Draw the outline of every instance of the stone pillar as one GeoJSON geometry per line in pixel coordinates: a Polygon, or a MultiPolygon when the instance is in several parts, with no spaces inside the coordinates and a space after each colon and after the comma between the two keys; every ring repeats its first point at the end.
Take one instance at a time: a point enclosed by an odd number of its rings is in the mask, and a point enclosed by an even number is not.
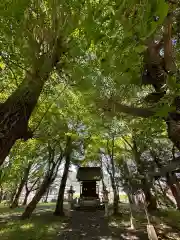
{"type": "Polygon", "coordinates": [[[105,217],[108,217],[109,213],[108,212],[108,205],[109,201],[108,196],[109,192],[105,189],[103,192],[104,201],[105,207],[105,217]]]}
{"type": "Polygon", "coordinates": [[[69,190],[67,191],[68,193],[68,215],[70,216],[71,211],[73,204],[73,195],[75,192],[73,189],[72,185],[71,185],[69,190]]]}

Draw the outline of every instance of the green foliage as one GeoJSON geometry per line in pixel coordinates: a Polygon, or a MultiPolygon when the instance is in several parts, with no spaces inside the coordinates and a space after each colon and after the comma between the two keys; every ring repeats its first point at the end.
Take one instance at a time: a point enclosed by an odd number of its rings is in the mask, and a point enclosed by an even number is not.
{"type": "MultiPolygon", "coordinates": [[[[105,0],[107,1],[55,0],[26,0],[8,1],[0,2],[0,101],[5,102],[12,93],[21,86],[22,82],[35,71],[37,77],[40,72],[46,73],[46,65],[41,68],[41,64],[46,60],[50,62],[50,56],[56,41],[60,36],[62,46],[60,60],[50,73],[29,122],[29,127],[33,132],[33,138],[27,142],[17,141],[0,171],[0,185],[7,191],[11,190],[17,186],[27,165],[32,162],[33,170],[30,175],[31,180],[41,177],[46,172],[48,164],[48,145],[53,146],[56,156],[66,149],[66,142],[67,136],[71,136],[73,141],[72,162],[76,165],[100,165],[102,155],[109,156],[107,145],[113,151],[117,175],[123,172],[123,162],[134,162],[134,155],[132,147],[134,138],[140,152],[145,154],[143,160],[147,164],[149,151],[153,149],[160,154],[159,150],[163,145],[167,146],[171,145],[167,139],[166,124],[161,120],[167,117],[168,113],[173,110],[171,106],[175,95],[179,95],[179,87],[176,75],[168,78],[166,85],[167,94],[157,103],[146,103],[143,98],[153,90],[150,86],[142,86],[143,55],[147,48],[146,40],[152,37],[159,42],[163,34],[162,29],[167,14],[173,7],[163,0],[153,0],[139,1],[133,0],[115,1],[105,0]],[[97,106],[97,101],[105,101],[111,97],[115,97],[119,103],[138,108],[152,109],[156,113],[150,118],[137,118],[130,115],[126,115],[116,108],[113,115],[107,114],[97,106]]],[[[179,66],[179,49],[178,44],[174,47],[177,57],[177,66],[179,66]]],[[[134,181],[138,180],[138,176],[134,174],[134,181]]],[[[37,78],[32,80],[37,82],[42,80],[37,78]]]]}

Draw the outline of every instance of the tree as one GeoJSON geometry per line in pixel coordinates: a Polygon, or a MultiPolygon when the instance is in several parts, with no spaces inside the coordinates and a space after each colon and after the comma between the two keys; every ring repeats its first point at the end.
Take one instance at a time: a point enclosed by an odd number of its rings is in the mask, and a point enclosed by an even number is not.
{"type": "MultiPolygon", "coordinates": [[[[64,154],[61,148],[59,152],[57,152],[57,149],[57,141],[56,144],[53,146],[52,147],[49,143],[47,147],[48,149],[47,167],[45,175],[43,181],[38,190],[34,196],[32,200],[27,206],[21,218],[24,219],[25,219],[29,218],[36,207],[37,204],[55,179],[57,175],[58,170],[64,155],[64,154]]],[[[47,152],[46,153],[47,155],[47,152]]]]}
{"type": "MultiPolygon", "coordinates": [[[[175,68],[174,52],[178,55],[178,44],[177,43],[179,27],[175,31],[179,14],[178,3],[174,4],[162,1],[156,2],[148,1],[141,4],[133,2],[127,2],[127,6],[123,5],[108,3],[110,7],[111,11],[105,11],[105,17],[104,22],[96,33],[99,37],[95,42],[91,51],[98,57],[94,60],[98,65],[94,64],[93,74],[95,72],[101,76],[100,81],[96,80],[96,90],[94,94],[98,110],[102,108],[102,113],[111,116],[122,116],[125,112],[133,117],[152,118],[157,118],[166,123],[168,136],[177,148],[179,148],[179,139],[178,116],[179,95],[178,74],[175,68]],[[147,13],[143,14],[144,8],[149,9],[147,13]],[[156,92],[152,93],[152,86],[156,92]],[[101,48],[101,53],[97,52],[101,48]],[[107,30],[103,28],[105,25],[107,30]],[[110,38],[105,36],[113,36],[110,38]]],[[[89,37],[97,24],[96,22],[102,22],[103,15],[97,14],[97,11],[101,12],[100,6],[96,6],[96,10],[93,9],[92,26],[87,33],[89,37]]],[[[178,65],[178,59],[176,59],[176,65],[178,65]]]]}
{"type": "Polygon", "coordinates": [[[114,151],[117,149],[115,145],[116,145],[117,136],[115,136],[115,133],[110,133],[107,139],[105,151],[100,151],[101,156],[103,164],[105,167],[108,173],[110,178],[111,184],[113,191],[114,198],[113,205],[113,212],[115,215],[118,214],[119,204],[119,180],[117,176],[118,175],[121,173],[117,170],[119,170],[117,167],[117,163],[118,159],[117,158],[117,153],[114,151]]]}
{"type": "Polygon", "coordinates": [[[20,71],[19,78],[22,77],[23,81],[17,83],[18,87],[10,93],[8,97],[1,105],[1,121],[0,130],[1,128],[0,164],[2,164],[9,153],[16,140],[21,139],[27,140],[33,136],[33,132],[29,129],[28,125],[29,119],[38,101],[39,97],[46,82],[48,81],[56,68],[60,72],[62,69],[62,62],[64,61],[67,50],[68,41],[74,39],[72,34],[78,23],[76,18],[82,15],[77,13],[81,10],[81,2],[76,2],[72,5],[65,1],[35,1],[17,1],[9,6],[7,1],[1,2],[1,11],[0,13],[2,17],[1,22],[1,62],[7,66],[4,73],[11,74],[8,72],[16,73],[16,68],[19,67],[20,71]]]}
{"type": "Polygon", "coordinates": [[[62,176],[57,199],[56,206],[55,210],[54,215],[59,216],[63,216],[64,214],[64,209],[63,205],[64,201],[64,194],[67,180],[69,171],[70,163],[71,163],[72,145],[72,141],[71,136],[67,136],[66,144],[65,155],[64,153],[65,161],[65,162],[63,174],[62,176]]]}
{"type": "Polygon", "coordinates": [[[23,176],[18,187],[16,194],[14,197],[13,201],[10,207],[11,208],[16,208],[18,205],[19,198],[24,187],[28,180],[29,173],[32,165],[32,162],[29,162],[27,167],[25,167],[23,176]]]}

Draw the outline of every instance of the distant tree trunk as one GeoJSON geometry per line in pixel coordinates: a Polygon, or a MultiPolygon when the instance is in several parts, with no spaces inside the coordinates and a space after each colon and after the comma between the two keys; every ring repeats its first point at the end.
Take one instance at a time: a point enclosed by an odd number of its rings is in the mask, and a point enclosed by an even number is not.
{"type": "Polygon", "coordinates": [[[26,181],[27,182],[29,174],[32,164],[33,163],[29,163],[27,168],[25,168],[24,173],[24,175],[19,185],[17,192],[11,205],[10,208],[16,208],[18,205],[19,199],[24,186],[25,186],[26,181]]]}
{"type": "Polygon", "coordinates": [[[45,176],[39,188],[36,192],[33,198],[29,204],[27,206],[24,212],[21,217],[21,219],[25,219],[29,218],[32,214],[38,203],[42,197],[46,192],[55,179],[57,175],[58,169],[61,163],[63,157],[61,153],[60,155],[56,161],[54,161],[55,149],[52,149],[50,146],[49,148],[49,167],[48,165],[49,170],[45,176]]]}
{"type": "Polygon", "coordinates": [[[47,188],[51,185],[52,181],[51,176],[46,176],[40,187],[40,188],[34,196],[31,202],[29,203],[21,217],[22,219],[26,219],[30,217],[32,214],[32,213],[36,207],[36,206],[40,200],[47,190],[47,188]]]}
{"type": "Polygon", "coordinates": [[[36,195],[37,193],[38,192],[40,187],[41,187],[43,180],[44,179],[39,179],[37,182],[37,187],[35,193],[36,195]]]}
{"type": "Polygon", "coordinates": [[[56,205],[56,209],[55,210],[54,215],[59,216],[63,216],[64,214],[63,206],[64,198],[64,194],[67,180],[69,168],[70,166],[70,156],[67,156],[65,165],[63,175],[61,181],[60,187],[59,190],[58,197],[56,205]]]}
{"type": "Polygon", "coordinates": [[[4,188],[0,187],[0,204],[2,202],[3,198],[3,189],[4,188]]]}
{"type": "Polygon", "coordinates": [[[17,190],[15,187],[9,195],[8,200],[11,205],[15,197],[17,190]]]}
{"type": "Polygon", "coordinates": [[[50,189],[49,187],[46,192],[44,203],[47,203],[48,201],[48,197],[50,189]]]}
{"type": "Polygon", "coordinates": [[[148,181],[145,175],[144,174],[144,168],[143,163],[141,159],[141,154],[138,149],[137,146],[136,142],[137,141],[133,140],[133,150],[136,163],[139,174],[144,177],[141,180],[142,189],[145,195],[145,199],[147,203],[148,206],[147,207],[149,211],[157,210],[157,203],[156,198],[152,195],[150,186],[149,185],[148,181]]]}
{"type": "Polygon", "coordinates": [[[146,183],[143,187],[144,195],[145,193],[145,198],[147,205],[148,210],[150,211],[157,210],[157,203],[156,199],[152,194],[149,187],[148,187],[146,183]]]}
{"type": "Polygon", "coordinates": [[[54,215],[59,216],[63,216],[64,214],[63,205],[64,199],[64,195],[67,179],[70,165],[71,159],[71,148],[72,141],[70,137],[68,137],[67,142],[66,152],[65,159],[65,164],[63,174],[61,181],[59,190],[58,194],[58,198],[56,203],[56,207],[55,210],[54,215]]]}
{"type": "Polygon", "coordinates": [[[29,189],[28,191],[26,191],[23,203],[22,205],[24,206],[27,205],[27,201],[30,193],[29,189]]]}
{"type": "Polygon", "coordinates": [[[122,177],[124,180],[124,190],[126,193],[128,197],[129,203],[132,205],[136,203],[135,198],[133,194],[133,189],[132,174],[128,167],[127,161],[125,159],[122,164],[121,171],[122,177]]]}
{"type": "Polygon", "coordinates": [[[106,189],[106,186],[104,181],[104,177],[103,168],[102,158],[100,156],[100,162],[102,173],[102,181],[103,191],[107,190],[106,189]]]}
{"type": "Polygon", "coordinates": [[[114,193],[114,197],[113,206],[113,214],[116,215],[119,213],[119,195],[116,193],[114,193]]]}
{"type": "Polygon", "coordinates": [[[19,185],[17,192],[11,205],[10,208],[14,208],[18,207],[19,199],[23,188],[25,184],[25,180],[23,179],[22,179],[19,185]]]}
{"type": "Polygon", "coordinates": [[[25,196],[23,203],[23,206],[27,205],[27,201],[30,193],[32,192],[35,185],[38,184],[39,184],[40,176],[39,179],[38,177],[29,189],[28,186],[28,182],[26,182],[25,187],[26,191],[25,196]]]}
{"type": "Polygon", "coordinates": [[[116,215],[118,214],[119,210],[119,193],[117,184],[115,178],[115,171],[116,173],[114,158],[114,136],[112,136],[111,142],[112,146],[110,148],[109,144],[109,140],[107,140],[107,148],[108,154],[110,158],[110,166],[112,167],[108,167],[107,170],[109,174],[111,182],[111,184],[113,191],[113,214],[116,215]]]}
{"type": "Polygon", "coordinates": [[[111,184],[113,191],[113,214],[116,215],[118,214],[119,210],[119,193],[117,189],[116,182],[115,184],[115,180],[111,175],[110,179],[111,177],[111,184]]]}

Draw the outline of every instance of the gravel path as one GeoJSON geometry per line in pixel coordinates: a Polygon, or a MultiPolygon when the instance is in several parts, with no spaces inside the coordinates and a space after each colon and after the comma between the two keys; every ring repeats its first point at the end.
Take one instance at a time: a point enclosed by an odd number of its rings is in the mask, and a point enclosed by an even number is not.
{"type": "Polygon", "coordinates": [[[72,213],[72,217],[70,221],[70,223],[64,231],[58,236],[57,240],[88,240],[92,239],[96,240],[100,239],[105,240],[112,240],[121,239],[116,237],[112,237],[112,235],[111,231],[108,226],[108,221],[104,217],[104,211],[97,210],[95,211],[73,211],[72,213]]]}

